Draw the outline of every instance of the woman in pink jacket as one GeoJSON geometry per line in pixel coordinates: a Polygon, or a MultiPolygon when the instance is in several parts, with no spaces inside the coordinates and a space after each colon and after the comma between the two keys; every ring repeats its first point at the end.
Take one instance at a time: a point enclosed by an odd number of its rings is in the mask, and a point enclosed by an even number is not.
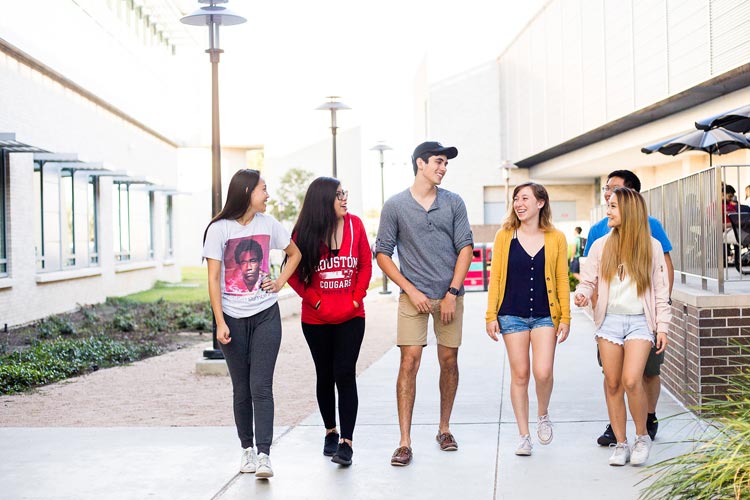
{"type": "Polygon", "coordinates": [[[575,292],[574,303],[580,307],[587,306],[594,295],[594,319],[597,329],[595,336],[598,344],[604,373],[608,413],[617,441],[609,465],[622,466],[629,461],[634,465],[643,465],[649,457],[651,441],[646,428],[647,400],[641,377],[651,348],[655,344],[659,354],[667,347],[667,332],[671,316],[668,304],[669,288],[664,257],[660,243],[650,236],[647,208],[641,194],[631,189],[618,186],[610,198],[607,208],[608,225],[613,229],[608,235],[599,239],[592,245],[587,259],[581,269],[581,280],[575,292]],[[626,412],[623,393],[627,393],[630,412],[636,428],[636,437],[631,451],[628,445],[626,434],[626,412]]]}
{"type": "Polygon", "coordinates": [[[289,283],[302,298],[302,329],[315,363],[317,379],[316,392],[319,409],[326,428],[323,453],[336,463],[345,466],[352,464],[352,441],[358,406],[356,379],[356,365],[365,329],[365,314],[363,301],[368,289],[372,271],[372,261],[369,243],[362,221],[347,211],[348,194],[336,178],[321,177],[314,180],[308,188],[292,237],[302,253],[302,259],[296,272],[289,278],[289,283]],[[338,407],[342,434],[336,430],[336,388],[339,396],[338,407]]]}

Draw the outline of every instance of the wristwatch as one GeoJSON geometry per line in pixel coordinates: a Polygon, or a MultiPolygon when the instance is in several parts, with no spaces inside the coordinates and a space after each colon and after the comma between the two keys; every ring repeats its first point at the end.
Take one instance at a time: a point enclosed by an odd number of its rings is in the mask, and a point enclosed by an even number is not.
{"type": "Polygon", "coordinates": [[[450,287],[447,292],[455,296],[458,296],[459,292],[459,290],[458,289],[454,287],[450,287]]]}
{"type": "Polygon", "coordinates": [[[669,304],[667,305],[672,305],[672,300],[670,296],[667,303],[669,304]]]}

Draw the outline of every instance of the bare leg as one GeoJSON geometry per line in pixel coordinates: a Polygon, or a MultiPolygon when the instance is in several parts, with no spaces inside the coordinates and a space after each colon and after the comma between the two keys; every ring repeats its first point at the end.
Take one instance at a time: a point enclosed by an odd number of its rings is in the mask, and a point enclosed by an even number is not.
{"type": "Polygon", "coordinates": [[[397,382],[397,405],[401,438],[399,446],[411,447],[410,433],[416,390],[416,377],[420,364],[423,346],[401,346],[401,359],[399,372],[397,382]]]}
{"type": "Polygon", "coordinates": [[[452,348],[438,345],[438,358],[440,366],[440,377],[439,384],[441,400],[440,409],[440,422],[439,429],[440,433],[445,433],[450,432],[449,424],[458,384],[459,374],[457,362],[458,348],[452,348]]]}
{"type": "Polygon", "coordinates": [[[554,328],[538,328],[531,331],[530,339],[533,356],[532,368],[534,376],[538,406],[538,416],[543,416],[548,414],[548,409],[553,387],[553,379],[554,357],[556,345],[556,338],[554,328]]]}
{"type": "Polygon", "coordinates": [[[530,373],[530,361],[529,357],[530,337],[530,331],[525,331],[501,335],[504,341],[510,364],[511,380],[511,400],[520,435],[525,435],[529,434],[528,416],[529,412],[529,408],[528,388],[530,373]]]}
{"type": "Polygon", "coordinates": [[[622,376],[624,353],[623,347],[603,339],[597,338],[604,376],[605,393],[609,418],[614,433],[618,443],[627,441],[626,430],[626,411],[624,399],[624,390],[621,382],[622,376]]]}
{"type": "Polygon", "coordinates": [[[634,339],[625,341],[624,352],[624,358],[622,370],[622,384],[627,395],[630,412],[636,427],[636,435],[647,435],[646,423],[648,404],[646,394],[643,383],[643,372],[651,347],[651,343],[646,340],[634,339]]]}

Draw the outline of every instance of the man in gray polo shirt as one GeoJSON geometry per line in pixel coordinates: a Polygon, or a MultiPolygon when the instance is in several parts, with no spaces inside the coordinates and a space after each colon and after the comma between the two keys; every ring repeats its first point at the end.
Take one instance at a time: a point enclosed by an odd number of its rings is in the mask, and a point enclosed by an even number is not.
{"type": "Polygon", "coordinates": [[[427,342],[428,315],[433,316],[440,370],[440,423],[436,439],[442,451],[456,451],[458,446],[448,427],[458,383],[457,353],[461,342],[463,311],[463,283],[472,259],[473,239],[464,202],[458,195],[438,187],[447,171],[448,160],[457,157],[456,147],[444,147],[438,142],[424,142],[415,149],[411,159],[416,179],[410,188],[391,197],[383,206],[376,245],[377,263],[383,271],[402,291],[399,299],[397,341],[401,351],[401,360],[397,383],[397,403],[401,436],[399,446],[391,458],[391,465],[408,466],[412,458],[410,432],[416,389],[416,380],[423,349],[427,342]],[[400,270],[391,259],[397,246],[400,270]]]}

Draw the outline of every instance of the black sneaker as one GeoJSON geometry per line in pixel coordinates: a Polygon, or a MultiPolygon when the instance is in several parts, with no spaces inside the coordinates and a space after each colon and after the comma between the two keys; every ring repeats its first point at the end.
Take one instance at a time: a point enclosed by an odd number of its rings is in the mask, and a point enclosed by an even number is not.
{"type": "Polygon", "coordinates": [[[333,462],[343,466],[348,466],[352,464],[353,451],[350,445],[346,442],[338,443],[338,447],[336,451],[331,460],[333,462]]]}
{"type": "Polygon", "coordinates": [[[659,425],[658,420],[655,413],[649,413],[647,417],[647,430],[648,434],[652,440],[654,440],[658,430],[659,425]]]}
{"type": "Polygon", "coordinates": [[[333,456],[336,452],[338,446],[339,438],[339,433],[333,432],[326,434],[324,443],[323,454],[326,456],[333,456]]]}
{"type": "Polygon", "coordinates": [[[597,442],[600,446],[609,446],[612,444],[617,444],[617,440],[613,432],[611,425],[608,423],[603,434],[598,437],[597,442]]]}

